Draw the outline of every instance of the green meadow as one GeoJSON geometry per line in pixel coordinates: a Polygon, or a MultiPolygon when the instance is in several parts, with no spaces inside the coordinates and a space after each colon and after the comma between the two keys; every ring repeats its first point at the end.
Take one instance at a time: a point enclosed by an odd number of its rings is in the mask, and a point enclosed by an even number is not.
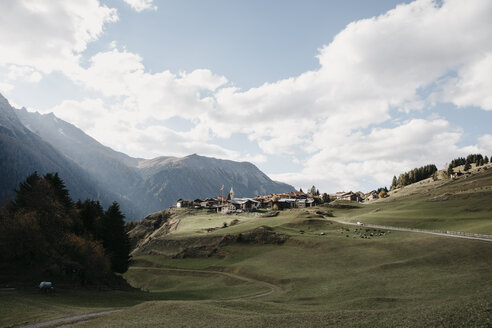
{"type": "MultiPolygon", "coordinates": [[[[127,310],[96,319],[80,326],[128,327],[132,326],[211,327],[268,327],[273,326],[312,327],[427,327],[431,326],[460,327],[487,327],[490,323],[492,285],[489,280],[492,264],[492,245],[487,242],[426,235],[417,233],[389,232],[368,238],[361,238],[355,227],[342,226],[326,218],[315,218],[303,211],[282,212],[273,222],[275,232],[290,235],[284,245],[232,244],[222,246],[226,256],[203,258],[174,258],[157,255],[139,255],[134,258],[135,266],[124,275],[136,286],[154,292],[168,292],[172,297],[157,301],[145,302],[127,310]],[[249,279],[243,283],[233,280],[225,282],[227,293],[219,293],[210,286],[223,279],[224,272],[249,279]],[[190,287],[194,289],[194,300],[190,299],[190,287]],[[278,220],[284,220],[284,224],[277,224],[278,220]]],[[[368,234],[375,235],[377,230],[369,229],[368,234]]],[[[250,226],[254,220],[248,220],[246,224],[250,226]]],[[[237,229],[241,223],[231,228],[237,229]]],[[[221,232],[227,233],[228,227],[221,232]]]]}
{"type": "Polygon", "coordinates": [[[447,230],[492,235],[492,169],[490,165],[487,170],[482,169],[469,177],[461,177],[455,180],[446,179],[434,181],[428,179],[395,191],[390,192],[389,197],[364,204],[350,210],[336,209],[335,213],[338,218],[353,222],[360,221],[380,225],[436,230],[447,230]]]}
{"type": "Polygon", "coordinates": [[[357,221],[383,225],[492,234],[491,169],[459,180],[424,181],[390,193],[388,198],[346,209],[343,202],[311,209],[282,211],[277,217],[263,217],[258,213],[231,215],[214,214],[204,211],[182,212],[176,231],[154,235],[147,245],[134,253],[131,267],[123,276],[137,291],[62,290],[52,295],[41,294],[33,288],[0,291],[0,326],[12,326],[116,308],[122,311],[79,323],[79,327],[390,327],[490,327],[492,323],[492,242],[438,236],[412,232],[402,232],[339,224],[336,220],[357,221]],[[318,210],[333,213],[334,217],[316,214],[318,210]],[[271,236],[282,236],[281,242],[271,236]],[[236,238],[240,235],[251,238],[236,238]]]}

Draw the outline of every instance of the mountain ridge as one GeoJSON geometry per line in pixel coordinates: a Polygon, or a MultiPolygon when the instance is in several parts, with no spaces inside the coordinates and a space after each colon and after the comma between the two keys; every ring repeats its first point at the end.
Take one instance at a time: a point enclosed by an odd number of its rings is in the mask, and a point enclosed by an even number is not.
{"type": "MultiPolygon", "coordinates": [[[[113,195],[122,206],[123,210],[131,220],[139,219],[150,213],[158,211],[173,205],[178,198],[196,198],[217,196],[221,191],[222,184],[228,191],[232,186],[239,197],[246,197],[269,193],[294,191],[293,187],[287,184],[274,181],[250,162],[239,162],[202,156],[195,154],[182,157],[162,156],[151,159],[134,158],[104,145],[88,135],[76,126],[57,117],[53,113],[43,114],[28,111],[24,108],[15,109],[9,105],[12,110],[7,116],[13,118],[12,113],[27,132],[36,136],[53,147],[59,153],[82,169],[86,174],[96,181],[100,192],[113,195]]],[[[8,102],[3,96],[0,102],[8,102]]]]}

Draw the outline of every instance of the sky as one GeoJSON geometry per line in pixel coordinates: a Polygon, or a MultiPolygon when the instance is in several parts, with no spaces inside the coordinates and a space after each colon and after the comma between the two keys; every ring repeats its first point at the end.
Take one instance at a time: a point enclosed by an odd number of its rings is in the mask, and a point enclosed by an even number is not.
{"type": "Polygon", "coordinates": [[[2,0],[0,6],[0,63],[0,92],[16,107],[55,115],[75,125],[103,144],[135,157],[182,156],[193,154],[253,163],[272,178],[306,189],[314,185],[324,192],[367,190],[390,185],[393,175],[431,163],[443,168],[452,159],[472,153],[492,154],[492,0],[423,0],[409,1],[387,0],[260,0],[2,0]]]}

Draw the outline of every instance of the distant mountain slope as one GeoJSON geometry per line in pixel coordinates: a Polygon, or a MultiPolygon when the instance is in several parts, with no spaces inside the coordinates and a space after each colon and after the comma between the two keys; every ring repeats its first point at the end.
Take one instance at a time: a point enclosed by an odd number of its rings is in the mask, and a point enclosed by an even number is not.
{"type": "Polygon", "coordinates": [[[139,160],[123,154],[101,144],[73,125],[58,118],[52,113],[44,115],[38,113],[29,112],[24,108],[15,111],[20,120],[28,129],[41,137],[68,158],[76,163],[91,175],[101,186],[105,190],[109,190],[113,194],[114,200],[120,203],[123,211],[129,219],[136,219],[146,214],[139,204],[141,195],[145,190],[141,188],[142,179],[136,168],[139,160]]]}
{"type": "Polygon", "coordinates": [[[41,174],[49,172],[58,172],[63,178],[73,198],[101,198],[100,191],[95,180],[79,166],[65,157],[49,144],[23,126],[17,117],[15,111],[4,97],[0,94],[0,173],[0,200],[2,203],[14,195],[14,190],[18,185],[22,181],[30,174],[36,171],[41,174]]]}
{"type": "Polygon", "coordinates": [[[149,189],[155,196],[162,199],[166,195],[173,195],[173,201],[179,197],[188,198],[194,198],[198,195],[207,196],[215,196],[221,193],[220,189],[224,184],[224,193],[228,193],[232,186],[237,197],[250,197],[265,194],[295,191],[293,187],[289,185],[272,181],[267,175],[262,172],[254,165],[248,162],[237,162],[199,156],[194,154],[183,158],[159,158],[140,162],[139,167],[149,189]]]}
{"type": "MultiPolygon", "coordinates": [[[[273,181],[251,163],[223,160],[194,155],[181,158],[171,157],[160,157],[148,160],[133,158],[103,145],[73,125],[62,120],[51,114],[44,115],[23,110],[13,110],[8,113],[13,120],[18,116],[17,125],[22,129],[49,143],[60,153],[64,155],[64,160],[76,163],[92,180],[97,182],[99,193],[111,194],[114,200],[118,201],[129,219],[137,219],[170,206],[179,198],[196,198],[217,196],[221,193],[220,189],[223,184],[225,194],[232,186],[237,196],[252,196],[277,192],[287,192],[294,191],[293,186],[273,181]]],[[[13,178],[18,184],[26,175],[13,178]]],[[[2,172],[8,172],[13,168],[5,167],[2,172]]],[[[61,177],[65,179],[64,174],[60,171],[61,177]]],[[[30,166],[35,169],[36,165],[30,166]]]]}

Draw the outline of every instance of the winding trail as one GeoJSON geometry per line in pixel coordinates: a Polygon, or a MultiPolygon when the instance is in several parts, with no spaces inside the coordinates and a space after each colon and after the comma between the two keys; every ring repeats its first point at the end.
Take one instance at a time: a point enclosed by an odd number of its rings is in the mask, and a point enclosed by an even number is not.
{"type": "MultiPolygon", "coordinates": [[[[186,272],[198,273],[217,274],[229,277],[235,279],[262,285],[270,289],[270,291],[258,293],[238,296],[236,297],[220,299],[221,300],[230,300],[253,299],[268,296],[280,290],[279,287],[264,281],[249,278],[231,273],[219,271],[170,268],[150,267],[132,267],[131,270],[156,270],[163,271],[186,272]]],[[[101,316],[124,311],[122,308],[117,310],[111,310],[84,314],[68,317],[56,319],[39,323],[21,326],[18,328],[43,328],[41,327],[60,328],[71,327],[77,324],[82,323],[101,316]]],[[[211,300],[202,300],[206,302],[211,300]]]]}
{"type": "Polygon", "coordinates": [[[262,285],[270,289],[268,292],[264,292],[253,294],[245,295],[229,298],[225,298],[220,300],[231,300],[250,299],[262,297],[267,296],[279,291],[280,289],[279,287],[273,284],[263,281],[234,274],[232,273],[219,271],[209,270],[187,269],[172,268],[152,267],[131,267],[132,270],[153,270],[166,271],[185,272],[198,273],[217,274],[229,277],[235,279],[258,284],[262,285]]]}
{"type": "Polygon", "coordinates": [[[84,314],[68,317],[56,319],[39,323],[27,325],[20,326],[19,328],[33,328],[48,327],[46,326],[53,327],[68,327],[72,325],[90,320],[100,316],[123,311],[124,310],[110,310],[108,311],[96,312],[84,314]]]}
{"type": "Polygon", "coordinates": [[[481,235],[473,236],[467,235],[463,233],[457,232],[440,232],[436,231],[419,229],[411,228],[397,227],[376,225],[363,223],[365,224],[363,226],[357,225],[357,223],[332,219],[332,221],[342,224],[348,225],[352,225],[360,227],[374,228],[379,229],[399,231],[412,232],[430,234],[434,235],[450,237],[466,239],[478,240],[483,241],[492,242],[492,235],[481,235]]]}

